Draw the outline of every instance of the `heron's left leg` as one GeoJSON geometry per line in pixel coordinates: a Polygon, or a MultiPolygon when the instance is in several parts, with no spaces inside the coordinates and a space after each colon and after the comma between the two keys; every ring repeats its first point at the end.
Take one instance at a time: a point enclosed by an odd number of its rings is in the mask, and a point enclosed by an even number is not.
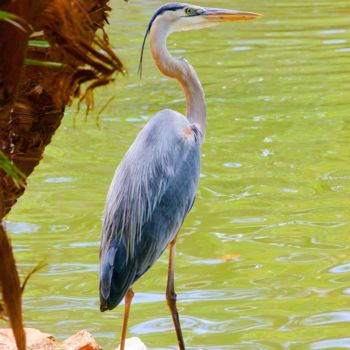
{"type": "Polygon", "coordinates": [[[179,317],[176,305],[176,300],[177,296],[175,292],[174,285],[174,266],[175,250],[176,238],[169,244],[169,257],[168,274],[168,278],[166,294],[167,302],[171,312],[173,321],[175,327],[179,348],[181,350],[185,350],[185,347],[182,334],[179,317]]]}
{"type": "Polygon", "coordinates": [[[132,288],[129,288],[125,296],[125,306],[124,319],[123,324],[121,341],[120,346],[120,350],[124,350],[125,348],[125,341],[127,329],[128,320],[129,316],[131,303],[134,295],[132,288]]]}

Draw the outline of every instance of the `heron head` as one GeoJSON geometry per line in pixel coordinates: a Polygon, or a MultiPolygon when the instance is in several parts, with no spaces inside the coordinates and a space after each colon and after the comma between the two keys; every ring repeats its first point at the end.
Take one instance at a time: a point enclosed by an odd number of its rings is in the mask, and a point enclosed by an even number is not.
{"type": "Polygon", "coordinates": [[[257,13],[242,11],[213,8],[208,8],[182,3],[169,3],[158,9],[150,21],[150,29],[155,22],[169,24],[169,33],[173,32],[200,29],[215,25],[221,22],[238,21],[253,20],[262,16],[257,13]]]}
{"type": "Polygon", "coordinates": [[[157,27],[160,25],[166,26],[167,34],[175,32],[200,29],[212,26],[222,22],[242,21],[258,19],[261,15],[257,13],[244,11],[231,10],[215,8],[208,8],[182,3],[175,2],[164,5],[157,10],[149,23],[144,39],[142,47],[140,65],[139,71],[142,63],[142,57],[146,40],[148,35],[153,27],[157,27]]]}

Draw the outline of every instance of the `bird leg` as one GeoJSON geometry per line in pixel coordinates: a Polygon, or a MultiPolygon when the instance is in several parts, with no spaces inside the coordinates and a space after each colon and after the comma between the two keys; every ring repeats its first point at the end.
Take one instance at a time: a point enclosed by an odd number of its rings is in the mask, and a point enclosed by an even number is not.
{"type": "Polygon", "coordinates": [[[125,340],[127,331],[127,327],[130,309],[131,304],[134,294],[132,288],[129,288],[125,296],[125,304],[124,319],[123,324],[121,341],[120,346],[120,350],[124,350],[125,348],[125,340]]]}
{"type": "Polygon", "coordinates": [[[168,277],[166,295],[167,303],[170,309],[172,316],[173,322],[175,327],[179,348],[181,350],[185,350],[185,347],[182,334],[179,317],[176,305],[176,300],[177,296],[174,289],[174,268],[175,248],[176,238],[169,244],[169,254],[168,277]]]}

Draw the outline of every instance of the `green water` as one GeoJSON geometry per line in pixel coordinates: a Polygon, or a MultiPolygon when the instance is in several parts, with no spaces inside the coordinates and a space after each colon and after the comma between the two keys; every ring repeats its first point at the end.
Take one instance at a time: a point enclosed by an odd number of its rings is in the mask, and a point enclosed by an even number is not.
{"type": "MultiPolygon", "coordinates": [[[[175,34],[168,43],[173,54],[185,56],[196,68],[206,91],[209,123],[206,141],[202,151],[202,175],[195,206],[185,222],[177,245],[176,282],[185,341],[189,349],[233,350],[302,349],[350,349],[350,114],[350,27],[349,2],[341,0],[273,0],[198,1],[202,5],[248,10],[263,13],[264,19],[254,22],[225,24],[208,30],[175,34]],[[230,254],[234,259],[221,259],[230,254]]],[[[116,166],[142,126],[154,113],[166,107],[184,112],[184,97],[177,83],[165,78],[156,69],[146,50],[142,83],[136,74],[140,47],[145,29],[153,11],[166,1],[131,0],[129,4],[115,0],[108,30],[112,42],[129,69],[129,76],[117,78],[115,85],[96,92],[96,112],[114,95],[113,100],[97,121],[95,112],[85,123],[83,113],[76,115],[75,108],[70,109],[39,167],[30,178],[27,191],[8,217],[8,224],[22,276],[44,258],[49,265],[31,278],[24,297],[25,324],[65,338],[82,329],[88,329],[106,349],[112,349],[121,330],[123,306],[102,315],[98,310],[98,245],[105,195],[116,166]]],[[[167,253],[136,285],[128,336],[140,336],[150,349],[176,349],[176,341],[164,296],[167,262],[167,253]]]]}

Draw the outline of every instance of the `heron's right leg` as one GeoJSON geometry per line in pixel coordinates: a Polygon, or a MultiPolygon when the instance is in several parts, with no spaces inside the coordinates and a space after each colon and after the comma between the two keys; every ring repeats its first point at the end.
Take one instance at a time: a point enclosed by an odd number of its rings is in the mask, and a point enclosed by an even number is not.
{"type": "Polygon", "coordinates": [[[167,302],[171,312],[173,321],[175,327],[179,348],[181,350],[185,350],[185,346],[184,343],[180,324],[179,317],[176,305],[176,298],[177,296],[174,289],[174,266],[175,250],[176,238],[169,244],[169,257],[168,274],[168,278],[166,294],[167,302]]]}
{"type": "Polygon", "coordinates": [[[125,348],[125,341],[127,329],[127,327],[129,315],[131,303],[134,295],[132,288],[129,288],[125,296],[125,306],[124,319],[123,324],[121,341],[120,346],[120,350],[124,350],[125,348]]]}

